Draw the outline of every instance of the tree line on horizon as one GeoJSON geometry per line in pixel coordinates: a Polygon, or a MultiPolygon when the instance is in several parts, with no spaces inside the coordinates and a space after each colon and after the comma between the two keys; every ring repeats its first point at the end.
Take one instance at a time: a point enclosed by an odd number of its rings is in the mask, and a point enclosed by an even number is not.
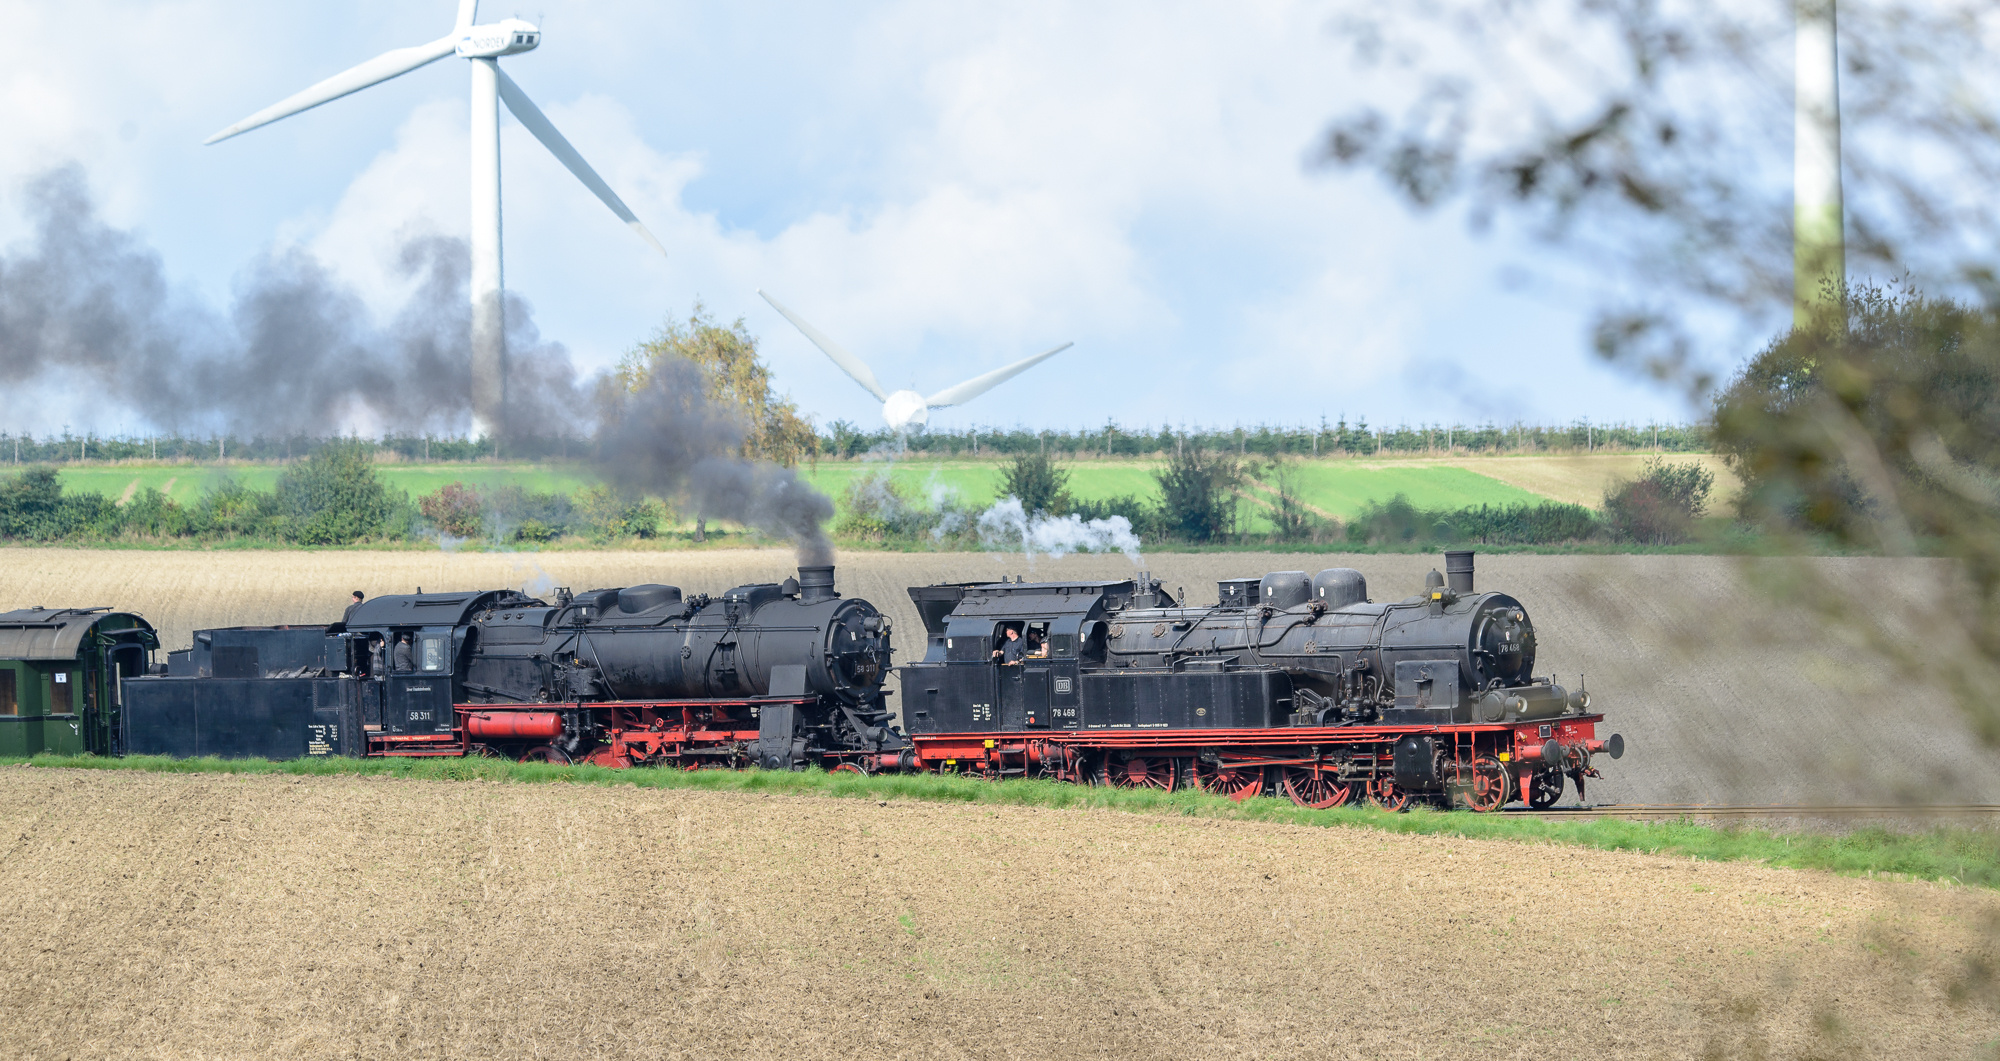
{"type": "MultiPolygon", "coordinates": [[[[1234,451],[1241,457],[1322,457],[1428,453],[1641,452],[1678,453],[1709,452],[1714,441],[1708,424],[1596,424],[1584,421],[1563,425],[1440,425],[1371,427],[1365,419],[1350,423],[1343,419],[1316,425],[1210,428],[1124,427],[1111,420],[1097,428],[1052,429],[978,427],[917,433],[901,440],[902,452],[923,457],[1004,459],[1027,453],[1046,454],[1059,459],[1152,458],[1188,450],[1234,451]]],[[[166,435],[112,436],[79,435],[67,431],[53,436],[0,431],[0,464],[60,464],[135,461],[288,463],[336,446],[359,446],[378,457],[414,463],[460,463],[484,460],[568,461],[590,457],[593,441],[583,435],[529,435],[482,442],[463,437],[393,434],[377,438],[294,436],[166,435]]],[[[899,440],[887,427],[866,431],[843,419],[818,428],[792,410],[778,409],[759,433],[772,435],[771,453],[780,463],[861,458],[896,450],[899,440]]]]}

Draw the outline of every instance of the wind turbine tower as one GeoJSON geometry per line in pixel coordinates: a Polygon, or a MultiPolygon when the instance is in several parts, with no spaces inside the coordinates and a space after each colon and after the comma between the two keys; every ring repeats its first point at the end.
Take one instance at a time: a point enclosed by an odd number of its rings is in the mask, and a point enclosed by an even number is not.
{"type": "Polygon", "coordinates": [[[657,240],[498,64],[498,59],[538,48],[541,32],[535,25],[513,18],[476,26],[477,0],[460,0],[453,32],[426,44],[393,50],[322,81],[207,138],[204,144],[213,144],[393,78],[454,54],[469,61],[471,79],[470,196],[471,403],[475,438],[497,436],[505,424],[506,378],[502,252],[502,224],[498,108],[500,101],[557,159],[656,252],[666,253],[657,240]]]}
{"type": "Polygon", "coordinates": [[[1803,327],[1826,308],[1820,302],[1825,284],[1830,281],[1837,292],[1844,279],[1844,212],[1842,187],[1835,0],[1795,0],[1795,187],[1794,191],[1795,283],[1795,326],[1803,327]]]}

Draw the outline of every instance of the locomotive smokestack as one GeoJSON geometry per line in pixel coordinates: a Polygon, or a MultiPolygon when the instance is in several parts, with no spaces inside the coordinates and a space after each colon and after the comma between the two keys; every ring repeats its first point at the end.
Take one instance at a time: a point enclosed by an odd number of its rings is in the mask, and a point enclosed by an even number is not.
{"type": "Polygon", "coordinates": [[[805,602],[837,597],[834,587],[834,565],[816,565],[814,566],[802,566],[798,569],[799,575],[799,600],[805,602]]]}
{"type": "Polygon", "coordinates": [[[1447,581],[1448,588],[1459,594],[1472,594],[1474,590],[1474,552],[1470,550],[1445,552],[1447,581]]]}

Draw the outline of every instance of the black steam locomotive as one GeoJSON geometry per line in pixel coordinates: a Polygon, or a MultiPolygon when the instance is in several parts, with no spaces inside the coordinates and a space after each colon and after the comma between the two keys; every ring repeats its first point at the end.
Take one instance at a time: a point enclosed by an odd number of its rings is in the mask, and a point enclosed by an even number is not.
{"type": "Polygon", "coordinates": [[[282,758],[316,755],[487,755],[558,763],[800,766],[899,761],[909,744],[891,724],[882,688],[891,664],[890,621],[867,602],[837,595],[831,566],[807,566],[785,582],[739,586],[713,598],[662,584],[558,594],[553,604],[509,590],[384,596],[356,605],[339,624],[199,630],[191,648],[171,653],[165,674],[126,681],[124,747],[136,753],[282,758]]]}
{"type": "Polygon", "coordinates": [[[1359,571],[1283,572],[1220,582],[1214,607],[1185,607],[1146,575],[1124,581],[959,583],[910,589],[929,636],[925,658],[902,668],[905,730],[894,725],[883,690],[892,664],[890,620],[867,602],[837,595],[831,566],[801,566],[798,578],[690,597],[664,584],[557,594],[554,604],[508,590],[386,596],[355,606],[340,624],[203,630],[157,674],[123,681],[122,748],[128,752],[236,757],[485,755],[554,763],[935,771],[1172,789],[1187,785],[1239,797],[1275,790],[1313,808],[1366,799],[1397,809],[1418,799],[1493,811],[1515,799],[1547,807],[1573,782],[1580,797],[1595,755],[1621,756],[1623,738],[1599,739],[1588,695],[1534,676],[1535,631],[1521,602],[1506,594],[1474,592],[1472,554],[1452,552],[1421,593],[1393,604],[1372,603],[1359,571]]]}
{"type": "Polygon", "coordinates": [[[1215,791],[1249,795],[1273,784],[1304,805],[1329,807],[1364,797],[1398,808],[1416,797],[1492,810],[1517,797],[1538,806],[1555,802],[1569,778],[1581,794],[1595,753],[1622,756],[1623,738],[1597,739],[1588,694],[1534,676],[1535,630],[1522,603],[1506,594],[1475,592],[1472,552],[1447,553],[1447,576],[1432,570],[1423,592],[1396,603],[1372,603],[1362,573],[1343,568],[1222,581],[1214,607],[1185,607],[1147,576],[1116,582],[954,584],[911,589],[930,638],[924,661],[902,668],[906,720],[922,761],[945,759],[974,770],[1169,788],[1191,783],[1215,791]]]}

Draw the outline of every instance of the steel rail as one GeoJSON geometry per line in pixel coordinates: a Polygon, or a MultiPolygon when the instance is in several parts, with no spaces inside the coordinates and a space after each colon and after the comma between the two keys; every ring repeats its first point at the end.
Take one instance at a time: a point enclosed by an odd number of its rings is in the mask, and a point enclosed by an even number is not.
{"type": "Polygon", "coordinates": [[[1621,805],[1559,806],[1542,809],[1510,808],[1500,813],[1508,815],[1525,815],[1556,819],[1581,818],[1624,818],[1638,820],[1661,820],[1715,818],[1849,818],[1976,817],[2000,815],[2000,804],[1834,805],[1744,805],[1689,804],[1685,805],[1621,805]]]}

